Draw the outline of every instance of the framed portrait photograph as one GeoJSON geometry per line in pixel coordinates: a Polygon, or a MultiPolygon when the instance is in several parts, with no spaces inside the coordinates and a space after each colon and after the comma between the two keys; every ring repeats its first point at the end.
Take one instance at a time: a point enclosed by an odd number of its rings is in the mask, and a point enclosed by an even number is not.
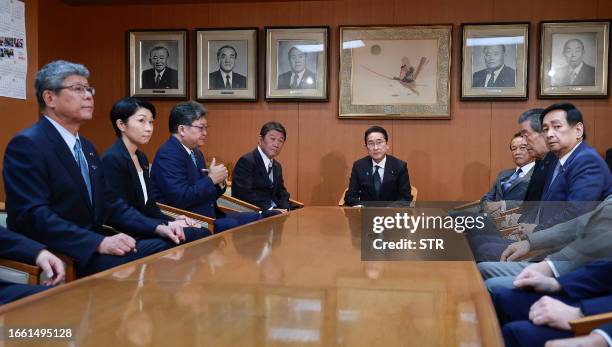
{"type": "Polygon", "coordinates": [[[528,94],[529,23],[477,24],[466,23],[462,25],[461,94],[461,100],[527,100],[528,94]]]}
{"type": "Polygon", "coordinates": [[[291,101],[328,101],[328,53],[329,27],[269,27],[265,30],[266,40],[266,73],[265,96],[266,100],[291,101]]]}
{"type": "Polygon", "coordinates": [[[608,96],[609,39],[610,21],[569,21],[567,22],[540,22],[539,84],[539,98],[602,98],[608,96]]]}
{"type": "Polygon", "coordinates": [[[412,118],[430,119],[450,118],[450,77],[451,55],[451,25],[434,25],[428,26],[356,27],[340,27],[339,118],[387,118],[391,119],[412,118]]]}
{"type": "Polygon", "coordinates": [[[258,32],[257,28],[238,28],[234,29],[196,29],[196,75],[197,99],[212,101],[216,100],[229,101],[257,101],[258,66],[257,61],[258,51],[257,36],[258,32]]]}
{"type": "Polygon", "coordinates": [[[146,98],[188,98],[188,86],[187,73],[188,65],[187,30],[131,30],[127,32],[128,56],[128,83],[130,96],[146,98]]]}

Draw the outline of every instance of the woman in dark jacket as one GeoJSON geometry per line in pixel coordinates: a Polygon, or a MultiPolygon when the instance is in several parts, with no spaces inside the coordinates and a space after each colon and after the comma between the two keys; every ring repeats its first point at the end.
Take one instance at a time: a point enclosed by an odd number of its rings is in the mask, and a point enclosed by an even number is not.
{"type": "Polygon", "coordinates": [[[190,228],[198,224],[184,216],[174,219],[162,213],[156,203],[152,189],[149,173],[149,163],[146,155],[137,147],[147,144],[152,136],[156,111],[154,106],[149,102],[130,97],[125,97],[114,104],[110,113],[110,119],[118,139],[104,154],[102,158],[106,178],[112,190],[128,204],[147,216],[152,218],[164,220],[170,223],[178,223],[184,227],[186,241],[192,241],[211,234],[206,228],[190,228]]]}

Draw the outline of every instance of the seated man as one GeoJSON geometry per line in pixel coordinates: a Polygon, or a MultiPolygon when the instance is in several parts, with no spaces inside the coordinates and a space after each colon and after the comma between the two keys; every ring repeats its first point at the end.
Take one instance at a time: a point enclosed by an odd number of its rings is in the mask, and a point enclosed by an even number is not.
{"type": "MultiPolygon", "coordinates": [[[[548,164],[549,171],[544,182],[544,186],[540,203],[522,215],[517,228],[513,233],[517,238],[524,238],[532,232],[548,228],[560,223],[567,221],[592,210],[595,206],[612,192],[612,176],[603,160],[596,151],[583,141],[586,137],[586,132],[580,111],[574,105],[565,103],[551,105],[543,111],[540,118],[547,145],[556,158],[548,164]]],[[[491,257],[497,259],[510,242],[506,240],[500,240],[479,247],[491,257]]]]}
{"type": "Polygon", "coordinates": [[[368,152],[368,156],[358,160],[353,165],[348,190],[345,195],[345,205],[350,206],[378,205],[393,202],[412,202],[411,188],[407,166],[406,162],[400,160],[386,153],[389,148],[388,141],[388,135],[384,127],[374,126],[366,130],[364,140],[368,152]]]}
{"type": "Polygon", "coordinates": [[[228,173],[226,167],[222,164],[217,164],[214,157],[212,161],[210,167],[206,168],[204,156],[198,148],[202,146],[207,135],[207,121],[206,117],[207,110],[201,104],[192,101],[177,104],[170,112],[169,122],[170,138],[160,147],[155,156],[151,171],[151,177],[156,201],[216,219],[214,226],[216,231],[221,231],[255,221],[261,218],[260,214],[247,212],[225,214],[217,207],[216,199],[225,192],[225,183],[228,173]]]}
{"type": "Polygon", "coordinates": [[[499,322],[502,329],[506,346],[542,346],[547,340],[569,337],[573,335],[570,331],[569,321],[580,318],[585,315],[593,315],[612,311],[612,261],[608,259],[593,262],[573,272],[555,279],[551,275],[528,269],[523,270],[514,283],[517,289],[499,288],[494,289],[491,295],[497,312],[499,322]],[[529,289],[525,291],[520,289],[529,289]]]}
{"type": "Polygon", "coordinates": [[[520,132],[514,135],[510,143],[510,147],[515,168],[502,171],[497,177],[490,191],[481,198],[480,203],[482,211],[497,216],[500,212],[520,206],[524,199],[533,170],[535,164],[533,158],[527,149],[527,143],[520,132]]]}
{"type": "Polygon", "coordinates": [[[3,173],[6,191],[7,223],[8,227],[74,259],[78,276],[84,276],[170,248],[184,239],[183,228],[166,226],[164,221],[148,218],[128,206],[107,188],[103,167],[93,145],[78,134],[80,126],[92,118],[95,89],[88,84],[89,71],[82,65],[64,61],[55,61],[44,66],[37,74],[35,80],[36,94],[42,113],[39,122],[16,135],[7,146],[4,158],[3,173]],[[107,237],[102,228],[105,224],[139,238],[138,242],[124,232],[107,237]]]}
{"type": "Polygon", "coordinates": [[[280,123],[271,121],[263,125],[260,132],[258,145],[256,149],[242,156],[238,161],[235,167],[232,180],[232,196],[258,206],[263,212],[263,216],[274,215],[287,212],[290,208],[289,195],[284,185],[281,164],[273,159],[279,155],[286,139],[286,130],[280,123]]]}
{"type": "MultiPolygon", "coordinates": [[[[45,249],[45,246],[39,243],[4,228],[0,227],[0,257],[25,263],[38,265],[47,277],[47,280],[43,283],[48,286],[56,285],[64,279],[65,271],[60,259],[45,249]]],[[[18,299],[47,289],[47,286],[17,284],[5,282],[0,279],[0,305],[5,304],[18,299]]]]}

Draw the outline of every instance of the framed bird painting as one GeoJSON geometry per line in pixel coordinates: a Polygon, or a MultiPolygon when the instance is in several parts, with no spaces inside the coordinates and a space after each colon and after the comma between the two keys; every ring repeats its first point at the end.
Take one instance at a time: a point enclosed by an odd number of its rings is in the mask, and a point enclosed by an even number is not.
{"type": "Polygon", "coordinates": [[[450,77],[451,55],[451,25],[433,25],[429,26],[340,27],[339,118],[377,118],[396,119],[409,118],[432,119],[450,119],[450,77]]]}

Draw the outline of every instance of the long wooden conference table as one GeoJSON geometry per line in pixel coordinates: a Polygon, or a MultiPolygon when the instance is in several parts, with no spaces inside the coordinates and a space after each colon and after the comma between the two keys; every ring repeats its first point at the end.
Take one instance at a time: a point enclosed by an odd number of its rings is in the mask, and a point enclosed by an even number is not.
{"type": "Polygon", "coordinates": [[[503,346],[494,309],[474,263],[467,261],[399,261],[371,262],[361,261],[359,212],[335,207],[307,207],[284,216],[271,218],[158,254],[47,291],[0,307],[0,346],[342,346],[503,346]],[[31,329],[55,329],[54,334],[70,332],[70,337],[36,338],[16,338],[15,330],[31,329]]]}

